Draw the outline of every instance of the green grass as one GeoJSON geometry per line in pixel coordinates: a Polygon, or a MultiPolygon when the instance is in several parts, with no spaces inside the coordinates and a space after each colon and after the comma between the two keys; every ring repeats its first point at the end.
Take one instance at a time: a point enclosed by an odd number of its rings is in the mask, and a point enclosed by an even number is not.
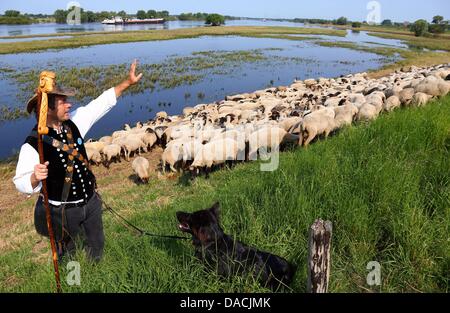
{"type": "Polygon", "coordinates": [[[417,37],[413,35],[402,34],[382,33],[369,33],[369,35],[389,39],[395,39],[402,40],[412,47],[423,48],[433,50],[439,50],[450,51],[450,36],[444,35],[433,37],[417,37]]]}
{"type": "MultiPolygon", "coordinates": [[[[356,31],[364,31],[376,33],[381,33],[393,35],[398,35],[411,37],[415,37],[415,36],[414,32],[412,32],[406,27],[393,26],[371,25],[363,25],[362,27],[358,28],[353,28],[348,25],[346,26],[334,26],[338,29],[350,29],[356,31]]],[[[435,36],[437,38],[446,39],[450,39],[449,34],[447,31],[446,33],[435,36]]],[[[333,25],[328,25],[331,26],[333,25]]],[[[429,35],[432,36],[434,35],[429,35]]],[[[422,38],[424,37],[419,37],[422,38]]]]}
{"type": "Polygon", "coordinates": [[[351,42],[339,41],[332,42],[324,41],[315,41],[315,44],[325,47],[337,47],[350,49],[360,51],[377,54],[385,56],[392,56],[397,53],[401,54],[404,50],[403,49],[388,47],[371,47],[351,42]]]}
{"type": "Polygon", "coordinates": [[[327,41],[315,41],[315,44],[326,47],[337,47],[350,49],[369,53],[373,53],[384,56],[386,64],[377,69],[371,70],[367,70],[372,78],[377,78],[388,75],[392,72],[401,68],[413,65],[420,67],[425,67],[440,64],[444,64],[450,62],[450,52],[421,51],[416,49],[406,49],[382,46],[376,47],[370,47],[350,42],[340,41],[329,42],[327,41]]]}
{"type": "MultiPolygon", "coordinates": [[[[308,227],[318,218],[333,221],[332,255],[330,292],[449,292],[450,254],[450,95],[421,108],[401,109],[389,114],[384,114],[372,123],[346,128],[330,138],[316,142],[307,149],[296,148],[281,154],[279,169],[273,172],[260,172],[258,162],[238,165],[234,169],[215,172],[208,180],[201,178],[191,184],[179,183],[167,189],[167,181],[151,181],[148,186],[134,186],[115,194],[111,190],[104,193],[104,198],[138,225],[156,233],[177,234],[175,212],[179,210],[192,211],[208,207],[218,199],[222,205],[221,222],[225,231],[246,243],[282,256],[295,263],[299,268],[290,292],[306,292],[306,268],[308,227]],[[378,261],[381,265],[382,286],[372,288],[366,284],[366,264],[371,261],[378,261]],[[163,195],[169,199],[166,203],[155,204],[163,195]]],[[[105,213],[106,246],[104,260],[96,266],[87,264],[81,251],[77,256],[82,269],[81,287],[64,286],[65,292],[204,292],[265,291],[249,278],[235,278],[229,281],[220,279],[213,273],[206,272],[203,267],[193,256],[193,248],[189,242],[170,241],[136,237],[105,213]]],[[[34,242],[27,241],[19,249],[1,254],[0,291],[54,291],[54,284],[51,263],[36,263],[32,261],[34,242]]],[[[63,267],[62,278],[67,273],[63,267]]]]}

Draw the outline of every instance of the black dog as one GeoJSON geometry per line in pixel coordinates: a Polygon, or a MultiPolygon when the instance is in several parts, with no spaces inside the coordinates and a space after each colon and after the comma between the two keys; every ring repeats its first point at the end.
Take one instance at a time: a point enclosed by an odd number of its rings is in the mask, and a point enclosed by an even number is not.
{"type": "Polygon", "coordinates": [[[180,223],[178,226],[181,231],[192,234],[197,257],[213,269],[217,269],[219,275],[227,277],[249,273],[264,286],[275,290],[281,286],[290,284],[296,269],[284,259],[278,256],[249,247],[225,234],[219,224],[219,203],[215,203],[211,208],[192,213],[176,212],[177,218],[180,223]]]}

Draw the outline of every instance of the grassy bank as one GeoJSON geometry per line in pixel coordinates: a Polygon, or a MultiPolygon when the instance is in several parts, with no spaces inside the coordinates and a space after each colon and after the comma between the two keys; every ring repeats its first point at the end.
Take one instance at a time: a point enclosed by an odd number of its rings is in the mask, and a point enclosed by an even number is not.
{"type": "MultiPolygon", "coordinates": [[[[297,148],[281,154],[279,169],[273,172],[260,172],[258,163],[237,165],[234,169],[215,172],[208,180],[201,178],[191,184],[185,180],[158,180],[153,176],[149,185],[135,185],[129,182],[130,170],[100,177],[99,183],[104,199],[134,222],[152,232],[177,235],[175,212],[179,210],[193,211],[209,206],[218,199],[222,206],[222,224],[225,231],[247,243],[282,256],[299,266],[292,288],[293,292],[304,292],[306,287],[307,230],[316,218],[330,219],[333,223],[332,256],[330,292],[361,292],[372,291],[395,292],[449,292],[450,254],[450,96],[421,108],[403,109],[382,116],[372,123],[344,129],[331,138],[317,142],[307,149],[297,148]],[[381,264],[382,286],[372,288],[366,284],[366,264],[374,260],[381,264]]],[[[136,292],[187,292],[264,291],[249,278],[226,281],[206,271],[194,257],[191,243],[136,237],[105,212],[106,247],[104,261],[96,266],[87,265],[82,252],[76,256],[81,263],[81,287],[63,286],[66,292],[136,292]]],[[[53,291],[53,279],[47,240],[39,241],[28,222],[16,221],[1,225],[21,224],[30,239],[24,240],[14,248],[1,253],[0,291],[53,291]]],[[[32,212],[31,203],[23,203],[13,210],[32,212]]]]}
{"type": "Polygon", "coordinates": [[[450,62],[450,52],[439,52],[415,50],[397,48],[387,47],[370,47],[350,42],[338,41],[333,42],[321,41],[315,41],[315,44],[326,47],[337,47],[378,54],[387,57],[395,58],[390,62],[378,69],[369,71],[371,78],[379,78],[387,75],[400,68],[409,66],[426,67],[441,64],[445,64],[450,62]]]}
{"type": "Polygon", "coordinates": [[[412,47],[423,48],[431,50],[437,50],[450,51],[450,36],[444,35],[437,37],[417,37],[404,34],[380,33],[368,33],[370,35],[382,38],[391,39],[395,39],[404,41],[412,47]]]}
{"type": "Polygon", "coordinates": [[[432,66],[440,64],[445,64],[450,63],[450,52],[423,52],[404,50],[398,54],[403,58],[391,64],[387,64],[376,70],[370,71],[369,76],[372,78],[379,78],[387,75],[391,73],[404,67],[414,66],[421,67],[425,67],[432,66]]]}
{"type": "MultiPolygon", "coordinates": [[[[387,65],[377,70],[371,72],[371,77],[376,78],[385,76],[394,71],[399,69],[404,66],[413,66],[423,67],[446,63],[450,63],[450,34],[448,33],[433,37],[417,37],[411,32],[405,29],[394,27],[372,26],[366,26],[352,30],[359,31],[367,31],[369,35],[387,39],[394,39],[403,41],[411,49],[383,48],[370,48],[347,42],[315,42],[323,46],[348,48],[361,51],[377,53],[382,55],[389,56],[396,54],[400,55],[402,59],[387,65]],[[440,50],[439,52],[435,51],[418,51],[417,49],[440,50]]],[[[339,26],[338,29],[347,30],[353,28],[339,26]]]]}
{"type": "MultiPolygon", "coordinates": [[[[374,25],[364,25],[358,28],[354,28],[348,25],[349,26],[335,26],[335,28],[340,29],[352,30],[357,31],[365,31],[375,33],[381,33],[393,35],[393,36],[398,35],[411,37],[415,37],[414,32],[411,32],[408,28],[402,27],[374,25]]],[[[446,39],[450,39],[450,34],[447,32],[443,34],[439,34],[436,38],[446,39]]],[[[417,38],[425,38],[423,37],[416,37],[417,38]]]]}
{"type": "Polygon", "coordinates": [[[0,44],[0,54],[17,53],[36,51],[41,51],[49,49],[61,49],[104,44],[160,40],[166,40],[186,38],[193,38],[206,35],[214,36],[233,35],[243,35],[248,36],[260,34],[302,34],[340,36],[345,36],[345,31],[339,30],[307,28],[279,27],[234,26],[232,27],[206,27],[182,29],[164,30],[133,31],[125,32],[97,32],[91,33],[87,32],[83,33],[57,34],[59,36],[65,35],[72,36],[72,38],[58,39],[38,40],[26,42],[12,42],[0,44]]]}

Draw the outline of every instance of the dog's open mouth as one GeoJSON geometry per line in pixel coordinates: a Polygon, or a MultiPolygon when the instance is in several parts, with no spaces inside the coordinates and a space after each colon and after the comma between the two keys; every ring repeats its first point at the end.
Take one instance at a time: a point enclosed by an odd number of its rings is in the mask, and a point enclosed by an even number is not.
{"type": "Polygon", "coordinates": [[[181,231],[186,232],[190,231],[190,228],[188,224],[186,223],[180,223],[178,226],[178,227],[181,231]]]}

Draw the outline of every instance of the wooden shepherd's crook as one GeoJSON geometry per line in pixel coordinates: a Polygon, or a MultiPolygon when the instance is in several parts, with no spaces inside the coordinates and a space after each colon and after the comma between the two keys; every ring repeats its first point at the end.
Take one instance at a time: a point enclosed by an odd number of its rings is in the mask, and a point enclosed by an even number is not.
{"type": "MultiPolygon", "coordinates": [[[[38,148],[40,164],[45,164],[43,149],[42,135],[48,134],[47,120],[48,104],[48,98],[47,94],[52,91],[55,85],[55,80],[56,76],[54,72],[44,71],[40,74],[40,79],[38,91],[38,104],[37,111],[39,112],[38,127],[38,148]]],[[[61,286],[58,265],[58,259],[54,234],[52,224],[51,216],[48,199],[46,180],[42,180],[42,192],[44,196],[44,203],[46,211],[46,217],[51,246],[57,291],[59,294],[61,291],[61,286]]]]}

